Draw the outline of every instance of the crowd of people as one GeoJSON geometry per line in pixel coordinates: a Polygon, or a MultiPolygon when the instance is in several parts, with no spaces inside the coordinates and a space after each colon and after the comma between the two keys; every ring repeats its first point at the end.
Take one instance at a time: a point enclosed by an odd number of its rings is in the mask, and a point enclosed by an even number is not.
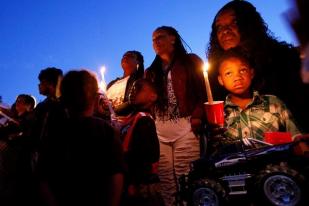
{"type": "Polygon", "coordinates": [[[202,67],[204,63],[199,56],[186,50],[186,44],[176,29],[170,26],[160,26],[152,32],[152,45],[156,55],[152,63],[145,70],[142,52],[134,50],[126,51],[121,60],[123,76],[111,81],[104,96],[100,94],[96,75],[87,69],[76,69],[63,74],[61,69],[53,67],[42,69],[38,76],[40,94],[46,96],[45,100],[36,105],[35,99],[29,94],[20,94],[10,109],[1,108],[1,115],[8,120],[0,128],[0,205],[7,206],[27,205],[48,206],[77,205],[166,206],[181,205],[177,198],[179,176],[190,172],[190,163],[201,156],[201,139],[205,132],[209,135],[218,131],[230,140],[237,140],[250,137],[263,141],[264,132],[278,131],[290,133],[292,140],[309,131],[309,100],[309,85],[302,81],[300,52],[297,48],[285,42],[279,42],[272,34],[260,14],[252,4],[243,0],[233,0],[222,7],[214,18],[207,53],[208,60],[211,64],[209,75],[215,100],[224,100],[225,130],[209,127],[204,108],[207,97],[202,67]]]}

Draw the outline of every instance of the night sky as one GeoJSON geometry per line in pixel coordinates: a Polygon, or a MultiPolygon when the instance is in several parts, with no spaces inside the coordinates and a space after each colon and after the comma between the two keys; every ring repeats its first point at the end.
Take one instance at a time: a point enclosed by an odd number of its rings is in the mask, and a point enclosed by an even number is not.
{"type": "MultiPolygon", "coordinates": [[[[121,56],[128,50],[138,50],[144,55],[145,67],[149,66],[155,56],[152,46],[152,32],[158,27],[163,25],[172,26],[177,29],[182,37],[191,48],[191,52],[195,53],[205,60],[205,51],[208,43],[211,24],[216,13],[229,0],[158,0],[154,1],[148,0],[136,0],[126,1],[114,0],[110,1],[102,0],[1,0],[0,5],[0,94],[4,103],[12,104],[18,94],[27,93],[35,96],[38,102],[45,98],[38,93],[38,81],[37,77],[41,69],[52,66],[60,68],[65,72],[69,70],[85,68],[98,73],[101,66],[105,65],[107,70],[105,78],[107,83],[118,76],[122,76],[122,70],[120,66],[121,56]]],[[[279,40],[283,40],[296,45],[298,44],[292,31],[284,15],[292,6],[292,0],[248,0],[255,5],[268,25],[270,29],[279,40]]]]}

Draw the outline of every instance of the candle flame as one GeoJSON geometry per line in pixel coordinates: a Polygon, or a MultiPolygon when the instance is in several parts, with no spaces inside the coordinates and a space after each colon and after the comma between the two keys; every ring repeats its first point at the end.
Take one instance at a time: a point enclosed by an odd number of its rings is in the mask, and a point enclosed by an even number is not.
{"type": "Polygon", "coordinates": [[[207,95],[208,100],[209,104],[213,104],[213,99],[211,90],[209,81],[208,76],[208,72],[207,72],[209,68],[209,64],[208,62],[204,62],[203,68],[203,72],[205,83],[207,95]]]}
{"type": "Polygon", "coordinates": [[[208,62],[204,62],[203,69],[204,72],[208,72],[210,65],[208,62]]]}
{"type": "Polygon", "coordinates": [[[101,91],[105,93],[106,92],[106,88],[107,84],[106,86],[105,76],[104,76],[106,71],[106,67],[104,66],[103,65],[100,69],[100,76],[99,87],[101,91]]]}

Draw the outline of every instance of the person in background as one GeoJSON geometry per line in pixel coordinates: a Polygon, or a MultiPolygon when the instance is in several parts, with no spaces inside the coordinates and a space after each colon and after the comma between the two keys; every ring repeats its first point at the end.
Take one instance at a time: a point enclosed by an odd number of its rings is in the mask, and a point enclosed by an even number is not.
{"type": "Polygon", "coordinates": [[[234,0],[229,2],[220,9],[214,19],[207,53],[209,62],[212,66],[209,71],[210,83],[212,86],[214,98],[218,100],[223,100],[227,93],[223,88],[218,85],[216,71],[218,68],[218,59],[228,50],[237,46],[242,48],[245,52],[251,56],[255,65],[255,78],[251,85],[262,94],[272,94],[283,100],[294,116],[299,129],[303,132],[308,132],[309,112],[308,103],[309,105],[309,91],[307,86],[303,83],[300,75],[301,63],[300,55],[297,48],[283,41],[281,42],[274,37],[260,14],[252,4],[244,0],[234,0]]]}
{"type": "Polygon", "coordinates": [[[200,157],[200,149],[199,140],[197,136],[204,120],[203,104],[206,100],[206,96],[204,80],[202,70],[202,61],[196,54],[188,54],[183,44],[183,41],[176,29],[169,26],[162,26],[155,29],[152,36],[153,48],[156,54],[155,59],[146,71],[146,79],[149,79],[155,86],[158,92],[158,99],[155,105],[155,123],[160,145],[159,175],[162,195],[166,206],[175,205],[175,195],[177,191],[179,176],[188,172],[190,162],[200,157]]]}
{"type": "Polygon", "coordinates": [[[61,86],[62,99],[61,100],[66,112],[64,116],[60,119],[56,119],[49,131],[49,143],[47,148],[38,163],[38,171],[41,189],[44,200],[49,205],[90,205],[97,206],[101,205],[116,206],[120,204],[120,198],[122,193],[124,165],[123,152],[119,138],[113,128],[103,120],[93,116],[98,93],[98,84],[96,76],[87,70],[73,71],[68,72],[64,77],[61,86]]]}
{"type": "Polygon", "coordinates": [[[35,194],[34,181],[31,168],[31,156],[33,140],[30,134],[32,123],[33,125],[33,111],[35,107],[35,99],[33,96],[26,94],[19,94],[12,106],[10,113],[12,120],[7,123],[6,126],[0,128],[0,193],[1,205],[7,206],[12,206],[24,204],[35,205],[35,194]]]}
{"type": "MultiPolygon", "coordinates": [[[[36,172],[36,165],[38,161],[41,151],[47,147],[49,139],[48,134],[48,127],[50,127],[51,122],[56,122],[51,118],[54,118],[55,111],[60,110],[60,85],[63,75],[62,70],[55,67],[49,67],[40,71],[38,76],[39,82],[38,88],[40,94],[47,97],[43,101],[38,103],[34,111],[34,122],[31,131],[31,135],[34,140],[33,150],[32,165],[34,173],[36,172]]],[[[55,117],[56,120],[59,117],[55,117]]]]}
{"type": "MultiPolygon", "coordinates": [[[[6,134],[2,133],[0,137],[5,137],[9,140],[13,140],[14,138],[25,134],[22,133],[26,133],[29,132],[33,119],[33,111],[35,107],[36,103],[36,101],[34,97],[30,95],[26,94],[21,94],[15,99],[17,100],[13,103],[9,112],[8,111],[9,115],[12,119],[11,121],[8,121],[7,125],[3,128],[2,132],[6,131],[6,134]]],[[[29,136],[29,134],[26,135],[29,136]]]]}
{"type": "Polygon", "coordinates": [[[54,67],[48,67],[48,68],[41,70],[38,76],[38,78],[40,82],[38,86],[40,94],[47,97],[42,101],[43,102],[38,103],[35,109],[35,119],[36,123],[35,128],[37,130],[34,135],[39,139],[42,139],[44,135],[44,127],[47,123],[49,111],[56,105],[59,103],[60,93],[60,85],[63,75],[63,74],[62,70],[54,67]]]}
{"type": "Polygon", "coordinates": [[[17,114],[17,116],[21,116],[26,113],[29,112],[33,111],[36,105],[36,101],[35,99],[32,95],[26,94],[19,94],[14,104],[15,110],[17,114]]]}
{"type": "Polygon", "coordinates": [[[274,132],[278,131],[283,132],[289,132],[293,140],[294,138],[301,135],[301,134],[296,125],[290,112],[284,103],[280,99],[273,95],[260,95],[259,92],[252,88],[252,84],[255,74],[254,65],[246,55],[238,48],[236,47],[229,50],[222,55],[218,62],[218,81],[229,93],[226,98],[224,108],[225,112],[226,128],[225,136],[233,140],[249,138],[253,138],[264,141],[264,132],[274,132]]]}
{"type": "Polygon", "coordinates": [[[60,85],[62,78],[63,74],[62,70],[54,67],[48,67],[48,68],[41,70],[39,74],[38,78],[40,82],[39,85],[39,92],[41,95],[46,96],[46,98],[41,104],[41,102],[36,106],[40,106],[39,107],[44,104],[48,104],[48,102],[56,100],[58,100],[60,96],[60,85]]]}
{"type": "Polygon", "coordinates": [[[134,111],[129,115],[125,117],[119,117],[127,120],[121,122],[122,126],[120,130],[123,148],[125,152],[125,157],[127,168],[127,172],[125,178],[126,182],[125,195],[123,201],[123,205],[130,206],[160,206],[164,205],[160,194],[159,181],[157,170],[157,165],[160,157],[159,142],[156,131],[155,123],[151,114],[153,113],[153,106],[158,97],[156,90],[150,82],[144,79],[140,79],[135,82],[129,95],[129,99],[134,111]]]}
{"type": "Polygon", "coordinates": [[[128,96],[131,89],[133,85],[136,80],[142,78],[144,74],[144,60],[142,54],[138,51],[133,50],[131,51],[126,51],[121,60],[121,66],[123,70],[123,76],[117,78],[109,83],[106,88],[106,94],[107,98],[111,101],[113,108],[116,114],[121,116],[130,114],[132,112],[132,108],[128,101],[128,96]]]}
{"type": "Polygon", "coordinates": [[[22,94],[18,95],[14,103],[9,107],[4,107],[1,105],[0,104],[0,109],[1,111],[0,116],[1,116],[3,112],[3,116],[6,120],[4,122],[2,126],[7,126],[7,124],[14,123],[13,125],[19,125],[19,123],[18,119],[23,119],[22,117],[31,112],[32,112],[36,105],[36,101],[34,97],[32,95],[26,94],[22,94]]]}

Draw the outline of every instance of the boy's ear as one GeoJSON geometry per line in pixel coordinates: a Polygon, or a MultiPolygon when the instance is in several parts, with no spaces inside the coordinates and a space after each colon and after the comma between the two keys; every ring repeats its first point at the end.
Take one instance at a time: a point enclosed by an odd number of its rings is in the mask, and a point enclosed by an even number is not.
{"type": "Polygon", "coordinates": [[[223,86],[223,81],[220,75],[218,75],[218,78],[217,76],[219,84],[222,86],[223,86]]]}

